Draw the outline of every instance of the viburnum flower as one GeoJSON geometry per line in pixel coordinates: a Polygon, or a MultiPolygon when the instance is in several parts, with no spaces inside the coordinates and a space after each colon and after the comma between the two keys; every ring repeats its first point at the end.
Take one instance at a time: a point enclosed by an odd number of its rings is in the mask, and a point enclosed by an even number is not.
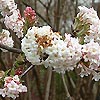
{"type": "Polygon", "coordinates": [[[87,24],[84,26],[80,26],[82,27],[78,29],[80,30],[81,28],[86,30],[83,31],[84,32],[80,34],[84,34],[84,42],[87,43],[91,41],[93,38],[94,40],[94,41],[99,43],[100,45],[100,20],[98,16],[97,17],[97,12],[92,8],[88,8],[84,6],[79,6],[79,10],[80,10],[78,14],[77,13],[77,17],[79,20],[81,22],[76,25],[80,25],[78,24],[82,25],[87,24]],[[90,28],[88,28],[86,29],[86,26],[90,28]]]}
{"type": "Polygon", "coordinates": [[[66,39],[64,40],[62,40],[60,35],[56,32],[53,32],[49,26],[44,26],[39,28],[37,27],[33,27],[29,29],[26,35],[22,40],[22,45],[21,43],[22,49],[22,50],[25,54],[27,60],[31,62],[31,63],[35,65],[39,65],[44,64],[45,67],[53,67],[55,71],[63,73],[67,70],[73,70],[76,65],[80,60],[82,55],[81,50],[81,46],[78,42],[78,39],[73,38],[69,35],[66,35],[66,39]]]}
{"type": "Polygon", "coordinates": [[[17,76],[19,75],[15,75],[15,76],[12,77],[12,76],[5,77],[4,82],[4,88],[2,89],[0,89],[0,95],[4,96],[3,97],[7,96],[8,97],[12,97],[10,98],[16,99],[16,97],[19,97],[19,93],[23,92],[27,92],[27,87],[23,85],[22,84],[20,81],[19,77],[17,76]]]}
{"type": "Polygon", "coordinates": [[[36,19],[36,14],[34,10],[33,11],[31,7],[26,7],[26,9],[24,11],[24,16],[26,21],[28,21],[28,24],[33,24],[36,19]]]}
{"type": "Polygon", "coordinates": [[[48,58],[46,59],[44,63],[45,67],[53,67],[55,71],[59,72],[60,73],[65,73],[66,70],[73,70],[75,66],[76,68],[77,64],[80,60],[82,56],[81,50],[81,46],[78,41],[77,39],[73,38],[72,38],[70,34],[66,35],[68,34],[65,34],[65,39],[64,41],[60,39],[54,39],[54,41],[52,41],[52,46],[50,46],[47,48],[45,48],[45,53],[48,54],[48,58]]]}
{"type": "Polygon", "coordinates": [[[97,23],[95,23],[91,25],[90,24],[90,28],[88,32],[90,33],[83,38],[85,38],[84,42],[85,40],[85,43],[89,43],[93,38],[94,40],[94,41],[99,43],[100,46],[100,20],[98,20],[97,23]]]}
{"type": "Polygon", "coordinates": [[[89,61],[90,62],[90,65],[89,68],[97,70],[97,67],[99,67],[100,66],[100,47],[98,43],[95,43],[94,41],[90,41],[91,42],[83,45],[82,52],[83,53],[83,58],[85,62],[88,62],[89,61]],[[94,65],[92,66],[92,65],[94,65]],[[95,66],[93,67],[93,66],[95,66]],[[96,64],[96,65],[95,65],[96,64]]]}
{"type": "Polygon", "coordinates": [[[23,37],[23,25],[24,27],[23,23],[24,25],[24,20],[21,16],[19,9],[15,10],[12,14],[13,15],[7,16],[6,16],[4,21],[5,25],[8,29],[10,29],[14,31],[18,37],[18,38],[23,37]]]}
{"type": "MultiPolygon", "coordinates": [[[[14,41],[12,39],[12,37],[10,37],[10,32],[7,30],[3,29],[1,33],[0,34],[0,43],[10,47],[13,47],[14,43],[13,45],[14,41]]],[[[3,49],[0,50],[3,50],[5,52],[7,51],[3,49]]]]}
{"type": "Polygon", "coordinates": [[[48,56],[43,52],[44,49],[52,45],[52,41],[55,39],[61,38],[60,37],[60,35],[55,33],[52,32],[54,31],[52,31],[50,26],[44,26],[39,28],[34,26],[31,28],[29,28],[27,33],[23,39],[22,38],[22,42],[21,44],[22,50],[25,54],[27,60],[31,62],[32,64],[37,65],[41,65],[44,61],[44,56],[48,56]]]}
{"type": "Polygon", "coordinates": [[[84,6],[80,6],[78,7],[80,11],[79,12],[77,15],[77,17],[79,17],[81,21],[85,21],[86,23],[93,24],[94,24],[96,20],[96,23],[99,19],[98,15],[97,17],[97,12],[92,8],[90,8],[90,9],[84,6]]]}
{"type": "Polygon", "coordinates": [[[81,49],[82,53],[82,60],[78,66],[81,68],[81,74],[80,72],[81,77],[90,75],[91,73],[93,76],[92,80],[93,78],[94,80],[97,81],[100,79],[100,74],[99,70],[100,64],[100,44],[99,46],[98,42],[94,42],[94,40],[91,40],[89,43],[82,45],[82,51],[81,49]]]}
{"type": "Polygon", "coordinates": [[[0,0],[0,10],[2,15],[4,16],[9,15],[13,12],[15,12],[13,11],[17,9],[17,6],[14,1],[15,0],[0,0]]]}

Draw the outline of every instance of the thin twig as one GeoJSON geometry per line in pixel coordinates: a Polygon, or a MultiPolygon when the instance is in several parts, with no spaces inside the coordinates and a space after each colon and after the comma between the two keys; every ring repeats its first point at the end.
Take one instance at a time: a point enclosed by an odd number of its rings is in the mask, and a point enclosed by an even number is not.
{"type": "Polygon", "coordinates": [[[29,74],[27,74],[26,77],[28,90],[28,100],[32,100],[32,96],[30,83],[29,74]]]}
{"type": "Polygon", "coordinates": [[[0,63],[2,67],[1,66],[0,70],[6,71],[5,63],[3,61],[1,52],[2,54],[2,51],[0,50],[0,63]]]}
{"type": "Polygon", "coordinates": [[[24,75],[28,73],[28,71],[29,71],[34,67],[36,66],[32,65],[23,73],[22,73],[20,77],[22,78],[24,75]]]}
{"type": "Polygon", "coordinates": [[[40,84],[40,82],[41,84],[40,79],[35,68],[33,70],[33,74],[35,77],[36,82],[35,80],[37,87],[37,88],[39,95],[40,100],[43,100],[43,98],[40,86],[42,85],[40,84]]]}
{"type": "Polygon", "coordinates": [[[75,83],[69,73],[66,72],[66,76],[67,76],[73,88],[75,89],[76,87],[75,83]]]}
{"type": "Polygon", "coordinates": [[[72,100],[68,90],[68,88],[65,81],[64,74],[62,74],[62,78],[65,89],[68,100],[72,100]]]}
{"type": "Polygon", "coordinates": [[[95,7],[95,0],[92,0],[92,7],[95,7]]]}
{"type": "Polygon", "coordinates": [[[46,9],[47,7],[41,0],[38,0],[46,9]]]}
{"type": "Polygon", "coordinates": [[[78,0],[76,0],[75,11],[75,18],[77,16],[77,12],[78,4],[78,0]]]}
{"type": "Polygon", "coordinates": [[[13,48],[7,46],[3,44],[0,44],[0,48],[7,50],[10,52],[17,53],[22,53],[22,50],[21,49],[13,48]]]}
{"type": "Polygon", "coordinates": [[[51,81],[52,73],[52,68],[49,67],[48,70],[49,71],[49,75],[46,88],[45,95],[45,96],[44,100],[49,100],[49,96],[50,88],[51,81]]]}

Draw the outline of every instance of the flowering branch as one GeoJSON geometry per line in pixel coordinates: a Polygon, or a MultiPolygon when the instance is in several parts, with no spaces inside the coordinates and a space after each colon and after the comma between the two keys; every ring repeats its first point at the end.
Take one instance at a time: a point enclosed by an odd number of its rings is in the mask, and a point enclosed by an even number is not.
{"type": "MultiPolygon", "coordinates": [[[[36,11],[35,11],[38,16],[46,23],[51,27],[53,26],[51,24],[47,22],[48,21],[44,19],[43,16],[42,16],[36,11]]],[[[23,1],[22,2],[25,6],[29,6],[33,9],[32,7],[23,1]]],[[[53,29],[54,31],[56,30],[54,29],[53,29]]]]}
{"type": "Polygon", "coordinates": [[[17,53],[22,53],[22,50],[21,49],[13,48],[7,46],[3,44],[0,44],[0,48],[7,50],[10,52],[17,53]]]}

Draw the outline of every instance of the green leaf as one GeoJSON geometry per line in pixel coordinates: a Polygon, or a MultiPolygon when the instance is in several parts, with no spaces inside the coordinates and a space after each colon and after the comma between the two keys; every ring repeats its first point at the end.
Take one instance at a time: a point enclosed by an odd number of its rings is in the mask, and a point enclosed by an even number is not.
{"type": "Polygon", "coordinates": [[[15,74],[15,70],[14,66],[11,70],[10,75],[14,76],[15,74]]]}
{"type": "Polygon", "coordinates": [[[4,74],[5,77],[9,75],[7,74],[12,70],[10,69],[6,71],[5,72],[5,76],[4,74]]]}

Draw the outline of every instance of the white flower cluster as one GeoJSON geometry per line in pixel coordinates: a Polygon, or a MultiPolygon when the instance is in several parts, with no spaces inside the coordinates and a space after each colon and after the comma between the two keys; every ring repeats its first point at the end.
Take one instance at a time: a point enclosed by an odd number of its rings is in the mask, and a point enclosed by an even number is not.
{"type": "Polygon", "coordinates": [[[12,15],[8,16],[6,16],[4,21],[5,25],[8,29],[10,29],[14,31],[18,37],[18,38],[23,37],[23,24],[24,20],[25,19],[21,18],[20,11],[17,9],[13,11],[15,12],[12,13],[12,15]]]}
{"type": "Polygon", "coordinates": [[[44,64],[46,68],[47,67],[53,67],[55,71],[63,73],[67,70],[73,70],[76,65],[80,60],[82,56],[81,51],[81,45],[79,44],[77,39],[73,38],[69,35],[66,34],[66,36],[65,40],[62,40],[60,35],[57,33],[52,31],[50,27],[48,26],[44,26],[39,28],[37,27],[33,27],[29,29],[26,35],[22,40],[22,51],[24,52],[27,59],[29,61],[33,64],[36,65],[44,64]]]}
{"type": "Polygon", "coordinates": [[[12,77],[11,76],[7,77],[6,76],[4,80],[5,84],[4,82],[4,88],[2,89],[0,89],[0,95],[2,95],[2,97],[6,97],[4,96],[10,97],[14,99],[16,99],[16,97],[19,97],[19,93],[23,92],[27,92],[27,87],[23,85],[22,84],[20,81],[19,77],[17,76],[19,75],[16,75],[12,77]]]}
{"type": "Polygon", "coordinates": [[[64,41],[60,39],[59,40],[55,40],[52,42],[52,46],[51,46],[47,48],[46,47],[45,53],[49,55],[47,59],[45,60],[44,64],[47,68],[49,66],[54,68],[55,71],[63,73],[67,70],[70,71],[68,70],[73,70],[75,66],[76,68],[77,64],[80,60],[82,56],[81,50],[81,46],[76,38],[72,38],[70,34],[69,35],[65,34],[65,39],[64,41]]]}
{"type": "Polygon", "coordinates": [[[83,77],[84,75],[87,76],[90,74],[94,75],[93,76],[93,80],[94,78],[96,82],[97,81],[100,79],[100,73],[96,72],[99,70],[100,62],[100,45],[96,42],[93,40],[92,40],[88,43],[82,44],[84,45],[79,44],[79,42],[78,38],[74,38],[69,34],[65,34],[65,39],[63,40],[59,34],[55,32],[53,32],[49,26],[44,26],[39,28],[37,27],[33,27],[28,29],[28,31],[26,35],[22,40],[21,47],[22,45],[22,50],[25,54],[27,60],[31,62],[31,63],[35,65],[39,65],[43,64],[46,67],[53,67],[53,68],[56,72],[63,73],[67,70],[67,71],[72,70],[76,67],[77,68],[81,68],[81,73],[79,74],[83,77]]]}
{"type": "Polygon", "coordinates": [[[0,0],[0,10],[2,15],[5,16],[11,14],[13,12],[15,12],[13,11],[17,9],[17,6],[14,1],[15,0],[0,0]]]}
{"type": "Polygon", "coordinates": [[[99,44],[94,42],[95,41],[91,41],[88,43],[83,45],[82,51],[82,55],[84,56],[82,56],[84,60],[85,63],[86,61],[87,65],[86,66],[82,64],[81,66],[81,64],[79,65],[81,68],[82,69],[80,75],[81,73],[82,78],[85,74],[85,76],[89,76],[87,75],[92,74],[93,76],[93,80],[94,78],[96,82],[97,81],[100,79],[100,72],[96,72],[99,71],[100,61],[100,45],[99,44]]]}
{"type": "Polygon", "coordinates": [[[89,8],[82,6],[84,7],[79,7],[80,11],[77,16],[80,20],[86,23],[88,23],[89,27],[88,34],[86,34],[86,36],[84,38],[85,43],[82,47],[82,58],[84,61],[84,62],[79,64],[79,65],[81,68],[82,69],[80,75],[81,73],[82,78],[84,75],[87,76],[90,74],[94,75],[93,76],[93,78],[96,82],[97,81],[100,79],[100,74],[99,70],[100,64],[100,20],[98,16],[97,17],[97,13],[93,8],[87,9],[89,8]],[[86,62],[85,64],[83,63],[86,62]]]}
{"type": "Polygon", "coordinates": [[[94,42],[95,41],[90,41],[90,43],[84,44],[82,50],[83,54],[83,58],[85,62],[89,62],[88,61],[90,62],[90,66],[88,66],[92,69],[98,70],[97,69],[100,65],[100,48],[99,44],[94,42]]]}
{"type": "Polygon", "coordinates": [[[1,14],[3,15],[4,19],[5,26],[9,29],[13,30],[16,34],[18,37],[18,38],[23,37],[23,31],[22,33],[23,29],[24,18],[21,17],[19,9],[17,9],[17,5],[15,4],[14,0],[0,0],[0,6],[1,14]]]}
{"type": "Polygon", "coordinates": [[[29,61],[33,64],[35,65],[39,65],[43,63],[43,61],[44,61],[42,57],[43,55],[43,49],[51,45],[52,39],[56,38],[60,38],[58,37],[59,35],[53,33],[50,27],[48,26],[44,26],[39,28],[37,27],[33,27],[28,29],[28,31],[26,35],[22,40],[21,47],[22,45],[22,51],[24,52],[27,59],[29,61]]]}
{"type": "Polygon", "coordinates": [[[85,36],[85,40],[84,40],[86,43],[92,41],[90,40],[94,39],[94,41],[99,43],[100,45],[100,20],[98,16],[97,17],[97,12],[92,8],[89,9],[89,8],[82,6],[84,7],[79,6],[79,10],[81,11],[77,14],[77,18],[78,16],[80,20],[86,23],[88,23],[90,28],[89,28],[88,32],[89,34],[85,36]]]}
{"type": "MultiPolygon", "coordinates": [[[[0,34],[0,44],[3,44],[10,47],[13,47],[14,43],[13,45],[14,41],[13,42],[12,37],[10,37],[10,32],[7,30],[3,29],[1,33],[0,34]]],[[[7,50],[1,49],[2,50],[5,52],[7,50]]]]}

